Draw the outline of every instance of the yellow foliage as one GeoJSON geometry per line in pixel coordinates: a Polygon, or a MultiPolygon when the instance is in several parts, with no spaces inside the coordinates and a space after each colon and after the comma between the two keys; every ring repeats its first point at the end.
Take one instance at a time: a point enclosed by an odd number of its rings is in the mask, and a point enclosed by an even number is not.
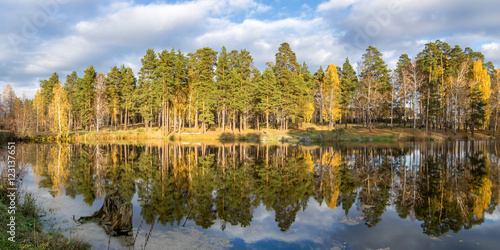
{"type": "Polygon", "coordinates": [[[67,133],[68,131],[68,121],[69,103],[65,92],[63,88],[60,83],[59,83],[54,86],[53,91],[53,98],[51,103],[49,106],[49,117],[51,121],[51,131],[56,132],[60,134],[67,133]]]}
{"type": "Polygon", "coordinates": [[[481,181],[482,185],[478,191],[479,192],[476,192],[477,197],[474,202],[473,210],[473,214],[479,219],[483,218],[483,212],[488,209],[488,204],[490,203],[492,194],[491,186],[492,186],[491,182],[488,176],[484,176],[481,181]]]}
{"type": "Polygon", "coordinates": [[[37,129],[38,132],[38,128],[43,124],[44,115],[43,102],[43,97],[40,92],[37,88],[35,96],[33,100],[33,107],[36,114],[36,119],[35,117],[37,124],[36,123],[37,129]]]}
{"type": "Polygon", "coordinates": [[[308,166],[309,170],[309,172],[313,172],[314,171],[314,167],[315,165],[312,159],[312,156],[309,151],[306,151],[304,154],[303,158],[304,158],[305,165],[308,166]]]}
{"type": "Polygon", "coordinates": [[[324,166],[328,165],[329,163],[330,168],[336,168],[341,165],[341,157],[339,153],[338,152],[334,152],[333,155],[329,152],[327,152],[322,155],[322,159],[321,159],[324,166]]]}
{"type": "Polygon", "coordinates": [[[58,195],[62,194],[63,188],[65,188],[65,182],[68,176],[69,172],[67,166],[68,150],[67,146],[63,146],[59,144],[56,146],[51,147],[47,166],[48,168],[48,173],[52,181],[52,188],[56,193],[58,195]]]}
{"type": "Polygon", "coordinates": [[[474,84],[470,86],[472,88],[476,86],[477,86],[482,94],[482,98],[483,100],[486,104],[485,111],[486,109],[486,121],[485,126],[486,126],[489,120],[491,112],[489,102],[490,104],[489,98],[490,100],[491,92],[491,86],[490,77],[486,68],[483,68],[482,62],[481,60],[477,60],[473,65],[473,76],[474,84]]]}
{"type": "Polygon", "coordinates": [[[312,118],[312,114],[314,113],[314,106],[313,102],[308,102],[305,106],[301,107],[302,111],[301,113],[304,114],[304,119],[306,122],[310,122],[312,118]]]}
{"type": "Polygon", "coordinates": [[[340,81],[335,64],[332,64],[328,66],[325,76],[324,99],[324,106],[321,108],[326,109],[327,112],[323,112],[324,119],[329,120],[328,113],[332,117],[333,121],[338,121],[341,117],[340,101],[341,93],[340,85],[340,81]]]}
{"type": "Polygon", "coordinates": [[[320,167],[328,171],[323,176],[324,194],[324,198],[327,204],[330,209],[335,209],[337,201],[340,191],[341,179],[339,173],[341,162],[341,155],[337,152],[327,152],[322,155],[321,160],[322,165],[320,167]]]}

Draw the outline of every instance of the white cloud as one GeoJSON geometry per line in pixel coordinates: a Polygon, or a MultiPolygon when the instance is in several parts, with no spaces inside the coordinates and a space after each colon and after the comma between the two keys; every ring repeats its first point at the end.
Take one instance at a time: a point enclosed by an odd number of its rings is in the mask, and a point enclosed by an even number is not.
{"type": "Polygon", "coordinates": [[[318,6],[317,10],[320,11],[329,11],[329,10],[345,8],[353,5],[354,4],[361,2],[363,0],[329,0],[329,1],[322,3],[318,6]]]}
{"type": "Polygon", "coordinates": [[[91,65],[91,60],[96,58],[103,51],[97,44],[90,42],[84,38],[79,36],[69,36],[55,42],[42,45],[39,49],[39,53],[31,58],[24,70],[24,74],[41,75],[53,72],[57,70],[60,71],[68,71],[77,70],[72,68],[76,65],[80,65],[80,67],[91,65]]]}
{"type": "Polygon", "coordinates": [[[496,222],[500,222],[500,207],[499,205],[498,209],[494,210],[495,211],[491,214],[487,213],[485,213],[485,218],[486,220],[490,220],[496,222]]]}
{"type": "MultiPolygon", "coordinates": [[[[489,60],[495,62],[500,63],[500,42],[490,42],[492,43],[488,43],[481,45],[480,51],[485,55],[485,59],[488,61],[489,60]]],[[[493,65],[498,68],[500,65],[493,65]]]]}
{"type": "Polygon", "coordinates": [[[273,62],[275,54],[280,44],[284,42],[288,42],[295,53],[299,63],[306,61],[311,71],[315,71],[321,65],[326,65],[333,62],[337,64],[342,63],[347,55],[343,45],[339,44],[338,39],[324,28],[323,19],[319,18],[311,19],[288,18],[272,21],[265,21],[253,19],[248,19],[240,23],[233,23],[227,20],[212,20],[211,30],[196,38],[195,43],[195,47],[210,46],[218,50],[223,44],[229,49],[240,49],[245,48],[250,51],[258,68],[265,68],[265,62],[273,62]]]}
{"type": "Polygon", "coordinates": [[[204,2],[197,3],[193,2],[172,5],[160,4],[155,4],[135,6],[125,6],[115,12],[103,17],[97,18],[93,20],[80,22],[76,26],[76,30],[80,35],[92,40],[100,42],[104,42],[117,45],[122,44],[135,44],[146,43],[153,36],[157,36],[162,33],[171,31],[179,27],[187,29],[191,28],[200,24],[202,19],[206,18],[209,10],[216,7],[208,5],[204,2]]]}
{"type": "MultiPolygon", "coordinates": [[[[425,44],[438,38],[452,45],[458,44],[463,48],[469,46],[484,53],[486,60],[492,60],[496,67],[500,62],[500,34],[499,17],[497,11],[500,7],[500,1],[435,0],[330,0],[314,6],[309,3],[281,9],[277,3],[254,0],[220,0],[152,1],[148,5],[131,0],[83,1],[53,0],[61,3],[57,15],[52,15],[48,25],[39,28],[37,38],[22,46],[18,54],[11,52],[8,41],[0,41],[0,72],[2,84],[7,82],[16,87],[35,86],[36,78],[47,78],[56,70],[64,80],[64,73],[75,70],[79,73],[91,64],[99,70],[106,71],[114,65],[126,64],[134,68],[135,72],[140,68],[140,59],[148,48],[153,48],[157,51],[174,47],[185,53],[192,52],[201,47],[209,46],[218,51],[224,44],[229,49],[246,49],[250,51],[257,67],[263,69],[267,61],[274,61],[274,56],[281,42],[288,42],[296,53],[299,62],[306,61],[313,74],[320,65],[326,66],[332,62],[340,66],[348,55],[354,66],[370,44],[383,51],[386,62],[392,66],[401,53],[405,53],[412,57],[422,50],[425,44]],[[366,41],[355,43],[363,34],[366,41]]],[[[10,32],[19,33],[23,26],[23,20],[17,16],[31,18],[42,10],[39,3],[29,0],[0,4],[3,10],[15,17],[1,16],[0,27],[5,27],[4,38],[10,32]]]]}
{"type": "MultiPolygon", "coordinates": [[[[275,211],[267,211],[264,206],[258,207],[254,212],[251,226],[243,227],[239,225],[233,226],[228,224],[225,233],[228,238],[239,238],[248,244],[255,243],[264,240],[276,240],[284,242],[290,242],[311,241],[317,243],[321,243],[324,241],[323,236],[317,233],[319,231],[331,231],[339,228],[343,228],[345,224],[339,223],[345,216],[343,211],[339,208],[332,210],[325,205],[321,206],[312,198],[311,198],[305,211],[300,210],[296,215],[295,220],[290,228],[287,232],[281,232],[274,219],[275,215],[275,211]]],[[[215,231],[221,227],[217,225],[209,229],[215,231]]]]}

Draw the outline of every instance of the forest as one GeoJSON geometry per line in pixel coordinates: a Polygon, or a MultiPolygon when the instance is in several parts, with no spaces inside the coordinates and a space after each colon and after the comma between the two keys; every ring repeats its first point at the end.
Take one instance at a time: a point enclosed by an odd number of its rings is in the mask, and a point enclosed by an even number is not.
{"type": "Polygon", "coordinates": [[[288,43],[282,43],[275,55],[275,61],[266,63],[267,67],[262,72],[254,66],[252,55],[246,49],[227,51],[224,46],[219,53],[208,47],[186,54],[173,48],[159,52],[149,49],[141,60],[142,66],[139,72],[134,73],[131,68],[123,66],[113,66],[107,74],[96,72],[93,66],[89,66],[80,77],[74,70],[63,83],[56,72],[48,79],[40,81],[40,87],[32,100],[15,96],[11,86],[7,86],[2,93],[0,126],[22,137],[46,133],[64,136],[73,131],[98,131],[106,126],[113,130],[126,130],[134,124],[142,123],[147,131],[160,130],[163,135],[175,134],[188,129],[204,133],[209,130],[235,133],[251,129],[259,131],[298,129],[308,124],[324,125],[331,129],[356,124],[371,130],[377,124],[425,130],[426,135],[431,130],[451,131],[455,134],[462,129],[473,133],[476,128],[497,130],[500,99],[499,69],[495,69],[493,63],[485,61],[484,55],[469,48],[453,47],[444,42],[439,40],[426,44],[424,49],[413,58],[402,53],[395,69],[389,69],[379,50],[372,46],[368,47],[355,70],[348,57],[342,66],[328,65],[325,70],[321,67],[312,73],[305,62],[298,64],[295,53],[288,43]]]}

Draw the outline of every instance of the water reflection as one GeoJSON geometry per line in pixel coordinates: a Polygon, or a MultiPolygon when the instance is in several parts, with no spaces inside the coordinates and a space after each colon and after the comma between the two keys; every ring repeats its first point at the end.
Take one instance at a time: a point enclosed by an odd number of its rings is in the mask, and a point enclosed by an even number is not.
{"type": "Polygon", "coordinates": [[[53,196],[65,194],[73,198],[77,195],[83,195],[85,203],[92,205],[95,199],[119,190],[121,203],[130,205],[135,193],[141,207],[140,214],[147,224],[160,223],[164,225],[181,226],[190,221],[203,228],[210,228],[217,223],[223,231],[228,225],[244,227],[250,226],[256,209],[262,206],[268,211],[274,212],[274,219],[281,231],[288,231],[293,224],[299,211],[305,210],[312,199],[331,209],[342,209],[347,216],[352,207],[363,214],[362,219],[367,227],[376,227],[388,207],[394,206],[400,218],[413,218],[419,221],[424,233],[431,236],[439,236],[450,231],[456,232],[484,223],[485,213],[492,214],[499,202],[499,170],[497,142],[472,142],[419,143],[400,146],[383,146],[363,145],[316,147],[281,145],[250,145],[246,144],[188,145],[167,143],[160,145],[65,145],[24,145],[19,148],[25,152],[20,154],[25,162],[31,163],[34,174],[46,177],[36,185],[50,189],[53,196]]]}

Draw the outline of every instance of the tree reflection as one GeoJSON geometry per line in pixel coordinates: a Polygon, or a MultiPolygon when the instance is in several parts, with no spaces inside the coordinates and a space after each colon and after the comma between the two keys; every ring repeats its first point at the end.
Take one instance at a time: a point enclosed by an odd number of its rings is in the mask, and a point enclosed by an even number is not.
{"type": "Polygon", "coordinates": [[[211,145],[202,144],[188,145],[165,143],[158,145],[68,145],[64,144],[48,145],[27,145],[33,153],[20,160],[31,164],[35,175],[45,177],[36,184],[48,188],[53,196],[65,194],[71,197],[81,194],[88,205],[117,189],[124,203],[130,203],[136,193],[142,216],[148,224],[158,222],[164,225],[184,225],[190,219],[203,228],[208,228],[219,222],[222,230],[228,225],[245,227],[251,225],[255,208],[263,206],[269,211],[273,211],[277,225],[283,232],[289,230],[300,211],[307,209],[308,201],[313,200],[332,209],[343,209],[346,217],[353,206],[362,213],[365,224],[369,227],[374,227],[379,223],[388,206],[393,206],[402,220],[409,217],[420,221],[424,233],[435,236],[444,234],[451,230],[456,232],[484,222],[484,213],[493,213],[499,202],[499,152],[496,142],[469,142],[417,143],[404,146],[386,146],[358,145],[323,147],[313,147],[282,145],[219,144],[211,145]]]}

